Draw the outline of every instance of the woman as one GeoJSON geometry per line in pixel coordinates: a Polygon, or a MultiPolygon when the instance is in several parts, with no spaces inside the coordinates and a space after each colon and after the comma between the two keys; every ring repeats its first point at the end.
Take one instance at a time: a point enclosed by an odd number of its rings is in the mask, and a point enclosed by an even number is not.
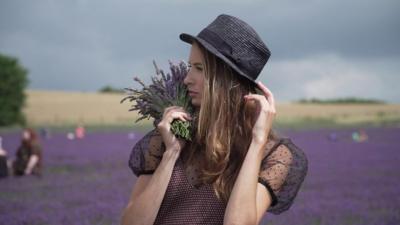
{"type": "Polygon", "coordinates": [[[123,212],[122,221],[123,225],[132,224],[258,224],[266,211],[277,214],[289,209],[303,181],[307,171],[307,159],[303,152],[287,138],[279,138],[271,129],[276,112],[273,94],[260,82],[255,81],[270,56],[269,50],[254,30],[247,24],[238,18],[224,14],[219,16],[196,36],[181,33],[180,38],[191,45],[189,61],[190,69],[184,81],[189,91],[192,105],[196,107],[196,112],[193,117],[179,107],[173,106],[165,109],[162,120],[157,127],[137,142],[133,149],[129,164],[135,174],[138,178],[134,186],[129,203],[123,212]],[[175,119],[192,120],[196,126],[193,141],[186,143],[173,135],[170,130],[170,123],[175,119]]]}
{"type": "Polygon", "coordinates": [[[28,128],[23,130],[21,144],[18,149],[16,153],[16,158],[13,164],[14,175],[18,176],[34,174],[33,175],[41,176],[42,172],[42,151],[37,135],[33,129],[28,128]]]}

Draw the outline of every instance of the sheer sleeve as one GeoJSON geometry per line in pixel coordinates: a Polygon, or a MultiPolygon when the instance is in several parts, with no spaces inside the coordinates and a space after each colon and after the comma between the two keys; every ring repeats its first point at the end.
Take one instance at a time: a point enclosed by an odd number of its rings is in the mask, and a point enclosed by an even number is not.
{"type": "Polygon", "coordinates": [[[271,206],[266,211],[275,214],[279,214],[289,209],[293,202],[304,180],[308,170],[308,160],[304,152],[298,147],[288,138],[283,138],[271,149],[264,158],[261,165],[259,177],[258,179],[260,183],[264,185],[270,193],[272,200],[271,206]]]}
{"type": "Polygon", "coordinates": [[[137,177],[142,174],[150,174],[154,173],[162,158],[163,154],[165,150],[165,144],[163,143],[161,134],[159,133],[157,129],[153,129],[142,137],[141,139],[137,141],[132,150],[130,155],[129,162],[129,166],[133,172],[137,177]]]}

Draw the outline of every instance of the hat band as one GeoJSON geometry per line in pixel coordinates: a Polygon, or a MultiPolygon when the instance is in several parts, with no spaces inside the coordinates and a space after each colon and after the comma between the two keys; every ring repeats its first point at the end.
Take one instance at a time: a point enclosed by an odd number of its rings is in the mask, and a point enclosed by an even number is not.
{"type": "Polygon", "coordinates": [[[253,66],[251,64],[251,58],[247,57],[241,57],[237,55],[235,55],[232,51],[232,47],[212,31],[206,28],[200,32],[197,36],[207,42],[215,48],[222,54],[230,60],[241,70],[248,76],[252,78],[253,80],[256,79],[257,73],[257,71],[252,71],[253,66]]]}

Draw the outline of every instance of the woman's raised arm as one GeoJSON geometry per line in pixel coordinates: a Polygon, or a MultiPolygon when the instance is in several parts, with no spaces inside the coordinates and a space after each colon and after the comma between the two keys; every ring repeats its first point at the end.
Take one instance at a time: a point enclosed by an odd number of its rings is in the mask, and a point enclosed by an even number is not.
{"type": "Polygon", "coordinates": [[[264,187],[258,183],[258,179],[262,158],[263,160],[263,153],[264,145],[260,145],[253,141],[250,146],[234,185],[226,209],[224,219],[224,224],[229,225],[237,224],[250,225],[258,224],[265,212],[271,203],[271,197],[264,187]]]}
{"type": "Polygon", "coordinates": [[[143,224],[153,224],[156,218],[170,180],[176,160],[179,158],[180,153],[186,142],[176,137],[171,133],[171,124],[174,119],[180,119],[184,121],[192,118],[185,112],[182,107],[173,106],[165,108],[163,115],[163,118],[157,126],[157,129],[161,135],[165,148],[160,164],[157,167],[152,175],[140,175],[134,186],[129,202],[122,215],[122,225],[143,224]]]}
{"type": "Polygon", "coordinates": [[[246,100],[254,100],[257,104],[256,114],[257,118],[252,130],[253,137],[249,148],[233,187],[227,206],[224,219],[224,224],[257,224],[261,218],[260,212],[264,212],[268,208],[271,203],[271,197],[265,189],[263,189],[261,185],[258,185],[258,177],[262,160],[264,154],[264,150],[268,141],[268,135],[271,129],[273,121],[276,115],[275,102],[273,95],[267,87],[260,82],[258,82],[259,88],[263,91],[263,95],[255,94],[251,94],[244,96],[246,100]],[[256,201],[256,200],[261,198],[261,200],[256,201]]]}
{"type": "Polygon", "coordinates": [[[153,224],[155,220],[172,174],[175,163],[179,156],[179,152],[171,149],[166,149],[163,155],[163,157],[158,167],[152,175],[140,175],[137,180],[133,188],[129,202],[126,208],[124,209],[122,217],[122,225],[147,224],[153,224]]]}

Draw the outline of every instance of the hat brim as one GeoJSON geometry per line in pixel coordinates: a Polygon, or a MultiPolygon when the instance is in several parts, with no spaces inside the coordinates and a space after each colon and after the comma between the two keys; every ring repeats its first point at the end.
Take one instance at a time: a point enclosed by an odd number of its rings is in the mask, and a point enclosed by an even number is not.
{"type": "Polygon", "coordinates": [[[185,33],[181,33],[179,36],[181,40],[192,45],[194,40],[198,41],[201,44],[209,51],[216,56],[222,60],[226,63],[240,75],[246,78],[254,84],[256,88],[257,89],[261,90],[258,86],[257,82],[251,78],[239,69],[230,59],[226,57],[221,53],[213,46],[206,41],[201,38],[185,33]]]}

